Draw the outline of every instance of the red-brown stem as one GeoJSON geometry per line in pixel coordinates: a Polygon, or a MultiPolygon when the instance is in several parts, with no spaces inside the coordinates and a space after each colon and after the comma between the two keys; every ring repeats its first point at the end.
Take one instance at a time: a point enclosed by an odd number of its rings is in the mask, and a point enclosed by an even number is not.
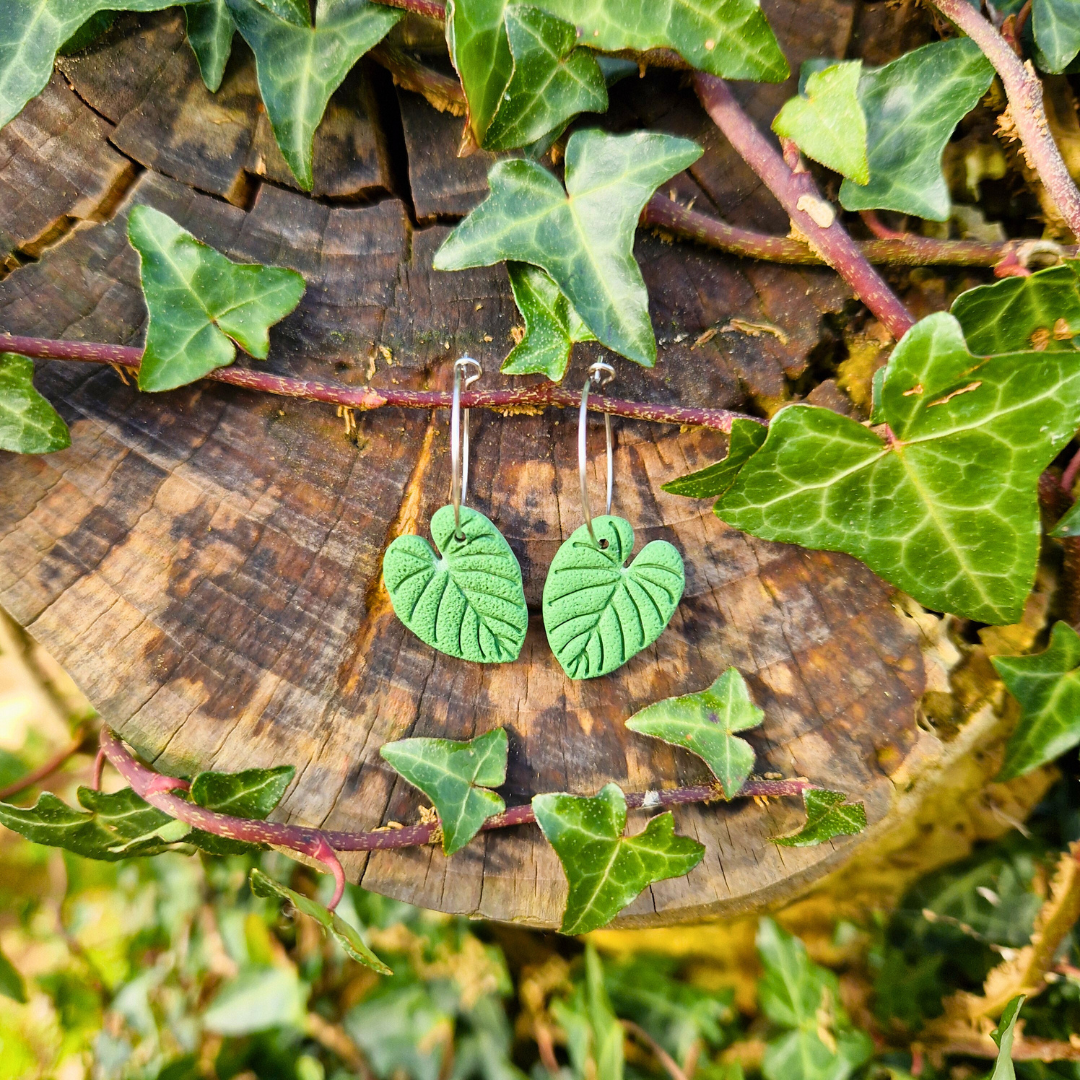
{"type": "Polygon", "coordinates": [[[688,1080],[685,1072],[653,1037],[638,1024],[630,1020],[622,1019],[620,1023],[624,1030],[649,1049],[649,1050],[672,1080],[688,1080]]]}
{"type": "Polygon", "coordinates": [[[95,758],[92,774],[91,783],[91,787],[95,790],[100,791],[102,782],[103,770],[107,760],[103,750],[99,748],[95,758]]]}
{"type": "Polygon", "coordinates": [[[833,207],[822,198],[809,172],[792,170],[773,146],[757,128],[739,104],[724,80],[698,72],[694,76],[695,89],[705,109],[735,149],[758,175],[781,204],[793,223],[815,251],[846,280],[860,299],[896,339],[900,339],[916,320],[868,261],[844,229],[833,207]]]}
{"type": "MultiPolygon", "coordinates": [[[[205,378],[227,384],[283,396],[341,405],[360,411],[367,411],[386,406],[426,409],[451,407],[452,396],[449,392],[408,390],[396,388],[352,388],[316,380],[299,379],[238,367],[227,367],[210,372],[205,378]]],[[[705,427],[729,433],[734,419],[751,419],[764,424],[761,419],[726,410],[676,406],[630,401],[591,395],[588,402],[590,411],[655,422],[705,427]]],[[[72,360],[117,365],[134,370],[140,366],[142,349],[98,343],[37,339],[0,333],[0,350],[43,359],[72,360]]],[[[520,407],[580,407],[580,394],[547,381],[532,386],[500,391],[466,391],[461,396],[462,407],[504,410],[520,407]]]]}
{"type": "MultiPolygon", "coordinates": [[[[642,226],[660,228],[682,239],[692,240],[737,255],[785,264],[804,265],[821,265],[824,261],[808,244],[791,237],[775,236],[733,226],[710,215],[683,207],[666,196],[657,194],[647,203],[639,221],[642,226]]],[[[1017,248],[1023,242],[1018,240],[995,243],[971,240],[943,240],[906,233],[894,238],[855,242],[860,253],[869,263],[913,266],[936,265],[955,265],[993,267],[1017,248]]],[[[1080,249],[1064,248],[1063,257],[1076,257],[1080,249]]]]}
{"type": "Polygon", "coordinates": [[[1064,470],[1061,477],[1060,484],[1061,490],[1071,497],[1075,481],[1080,470],[1080,449],[1073,456],[1064,470]]]}
{"type": "Polygon", "coordinates": [[[81,749],[86,739],[86,732],[82,729],[78,729],[70,744],[38,767],[12,783],[0,789],[0,800],[5,800],[21,792],[43,780],[59,769],[63,764],[81,749]]]}
{"type": "Polygon", "coordinates": [[[974,41],[993,66],[1002,80],[1009,103],[1009,110],[1029,163],[1037,173],[1049,197],[1074,235],[1080,238],[1080,193],[1073,181],[1051,133],[1043,105],[1043,87],[1030,61],[1022,61],[994,26],[967,0],[931,0],[938,10],[974,41]]]}
{"type": "Polygon", "coordinates": [[[905,239],[908,234],[904,231],[893,229],[883,223],[875,210],[861,210],[859,215],[863,222],[875,237],[879,239],[900,240],[905,239]]]}

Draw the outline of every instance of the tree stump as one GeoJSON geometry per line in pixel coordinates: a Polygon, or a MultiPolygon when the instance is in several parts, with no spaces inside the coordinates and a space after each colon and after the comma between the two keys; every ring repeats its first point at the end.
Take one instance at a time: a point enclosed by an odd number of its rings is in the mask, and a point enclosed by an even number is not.
{"type": "MultiPolygon", "coordinates": [[[[353,434],[326,407],[205,383],[161,395],[140,394],[108,367],[42,364],[36,382],[72,426],[72,448],[43,458],[0,454],[0,603],[65,665],[109,723],[163,772],[295,764],[298,773],[276,816],[338,830],[416,821],[421,800],[377,755],[383,742],[416,735],[468,738],[502,725],[510,736],[507,805],[556,789],[591,794],[609,780],[636,791],[704,782],[707,770],[694,756],[626,731],[622,721],[650,701],[703,688],[732,663],[747,676],[766,723],[751,735],[759,772],[808,777],[864,802],[871,825],[888,824],[897,775],[922,751],[915,716],[925,677],[916,627],[893,608],[888,587],[852,558],[757,541],[720,524],[707,505],[663,494],[661,484],[724,453],[725,438],[714,432],[616,420],[615,511],[634,523],[638,544],[664,537],[684,553],[688,586],[675,618],[660,640],[613,675],[587,683],[567,680],[547,646],[538,609],[543,580],[556,547],[579,525],[574,414],[473,414],[471,504],[496,521],[522,563],[532,618],[519,662],[486,668],[440,656],[395,620],[380,574],[383,550],[398,533],[420,532],[449,495],[448,412],[384,409],[357,416],[353,434]]],[[[316,138],[314,196],[295,191],[259,104],[252,57],[238,36],[220,94],[205,91],[176,11],[124,18],[88,52],[61,61],[46,91],[0,134],[0,328],[10,333],[139,344],[145,329],[136,255],[126,242],[126,212],[137,203],[156,207],[232,258],[295,267],[309,282],[301,307],[271,332],[270,370],[357,385],[449,388],[453,360],[466,352],[484,365],[484,387],[511,385],[498,371],[518,319],[503,267],[450,274],[431,271],[431,258],[453,222],[484,196],[490,156],[455,157],[462,121],[436,111],[365,60],[337,92],[316,138]]],[[[831,270],[756,264],[640,233],[637,245],[660,349],[653,371],[617,360],[619,397],[702,406],[771,406],[790,397],[830,338],[824,320],[851,299],[831,270]],[[776,328],[755,337],[732,328],[732,317],[776,328]]],[[[792,801],[681,807],[676,828],[704,842],[706,858],[688,877],[657,883],[622,914],[619,925],[654,925],[757,908],[794,894],[846,860],[863,837],[806,849],[777,849],[767,838],[798,826],[803,809],[792,801]]],[[[366,888],[436,909],[546,927],[558,925],[566,888],[558,862],[534,825],[484,834],[448,861],[436,847],[346,857],[346,872],[366,888]]],[[[669,71],[619,84],[606,123],[620,129],[648,126],[699,139],[707,153],[671,190],[736,222],[784,234],[788,221],[669,71]]],[[[855,0],[778,0],[766,5],[794,69],[808,55],[845,56],[852,34],[855,0]]],[[[741,88],[759,122],[791,92],[791,84],[741,88]]],[[[594,491],[602,491],[603,433],[593,422],[594,491]]],[[[577,387],[596,352],[581,347],[567,382],[577,387]]]]}

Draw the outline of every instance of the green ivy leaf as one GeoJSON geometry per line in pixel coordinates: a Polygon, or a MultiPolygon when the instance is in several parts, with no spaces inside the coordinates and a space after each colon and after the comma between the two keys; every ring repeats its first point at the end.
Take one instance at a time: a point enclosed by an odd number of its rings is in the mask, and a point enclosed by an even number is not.
{"type": "Polygon", "coordinates": [[[611,515],[594,518],[595,544],[583,524],[560,547],[552,561],[544,584],[542,605],[547,641],[570,679],[596,678],[614,671],[660,636],[676,610],[685,586],[683,558],[669,542],[654,539],[625,567],[634,545],[634,531],[628,521],[611,515]]]}
{"type": "Polygon", "coordinates": [[[131,209],[128,225],[129,240],[140,256],[142,285],[149,315],[146,344],[139,373],[139,386],[141,390],[164,391],[189,383],[235,361],[235,342],[256,358],[265,359],[269,349],[268,328],[294,309],[305,291],[304,277],[290,269],[235,263],[195,238],[165,214],[141,204],[131,209]]]}
{"type": "Polygon", "coordinates": [[[805,91],[789,100],[775,118],[772,128],[780,136],[793,140],[807,156],[861,185],[869,183],[870,173],[867,157],[867,123],[857,92],[863,67],[860,61],[846,61],[812,72],[806,80],[805,91]]]}
{"type": "Polygon", "coordinates": [[[424,538],[411,534],[396,537],[387,548],[383,562],[383,575],[396,615],[419,639],[448,655],[478,663],[512,662],[519,655],[528,627],[528,610],[524,596],[520,566],[504,537],[484,515],[466,506],[460,509],[461,540],[456,537],[453,508],[445,505],[434,513],[430,527],[439,557],[424,538]]]}
{"type": "Polygon", "coordinates": [[[894,442],[848,418],[822,408],[795,404],[776,413],[763,446],[753,455],[715,508],[722,521],[754,535],[813,548],[847,551],[930,608],[993,623],[1017,622],[1034,578],[1039,540],[1037,477],[1080,427],[1080,353],[1016,353],[980,360],[969,353],[958,321],[942,312],[921,321],[906,334],[891,356],[883,383],[879,417],[890,426],[894,442]]]}
{"type": "Polygon", "coordinates": [[[1056,73],[1063,72],[1080,51],[1080,7],[1075,0],[1032,0],[1032,25],[1035,41],[1042,56],[1042,61],[1046,70],[1056,73]]]}
{"type": "Polygon", "coordinates": [[[429,798],[437,811],[442,829],[443,850],[449,856],[464,847],[476,834],[487,819],[505,809],[504,801],[489,789],[505,783],[507,763],[508,743],[505,729],[499,728],[469,741],[455,741],[432,738],[413,738],[382,745],[379,753],[401,775],[429,798]]]}
{"type": "Polygon", "coordinates": [[[69,428],[52,406],[33,386],[34,364],[29,358],[14,353],[0,353],[0,449],[18,453],[39,454],[52,452],[67,448],[71,443],[69,428]]]}
{"type": "Polygon", "coordinates": [[[969,349],[977,355],[991,355],[1029,350],[1036,347],[1052,350],[1076,348],[1072,338],[1080,334],[1080,277],[1077,272],[1080,262],[1068,259],[1064,264],[1038,271],[1026,277],[1007,277],[992,284],[976,287],[960,294],[950,309],[962,326],[969,349]]]}
{"type": "Polygon", "coordinates": [[[525,321],[526,331],[524,338],[511,351],[502,364],[501,371],[508,374],[543,374],[556,383],[562,380],[568,367],[573,343],[596,340],[557,285],[545,271],[528,263],[508,262],[507,269],[515,301],[525,321]]]}
{"type": "Polygon", "coordinates": [[[494,151],[514,149],[535,142],[552,130],[561,129],[573,115],[583,112],[605,112],[608,107],[607,86],[596,59],[589,50],[577,48],[576,27],[538,8],[522,4],[512,4],[505,9],[505,28],[512,60],[512,73],[494,117],[484,136],[483,147],[494,151]]]}
{"type": "Polygon", "coordinates": [[[841,204],[847,210],[889,209],[935,220],[947,220],[951,207],[948,188],[940,166],[943,150],[957,124],[988,90],[994,70],[974,42],[965,37],[936,42],[912,51],[881,68],[864,71],[859,84],[859,96],[867,120],[870,179],[864,187],[845,178],[839,194],[841,204]]]}
{"type": "Polygon", "coordinates": [[[312,163],[314,135],[330,97],[360,57],[380,41],[405,13],[367,0],[319,0],[314,27],[298,24],[253,0],[227,0],[235,24],[255,55],[259,87],[276,141],[286,161],[301,187],[309,192],[313,185],[312,163]]]}
{"type": "Polygon", "coordinates": [[[1080,502],[1077,502],[1058,522],[1050,533],[1052,537],[1061,539],[1080,536],[1080,502]]]}
{"type": "Polygon", "coordinates": [[[566,148],[566,189],[539,163],[521,159],[498,161],[489,173],[490,196],[456,227],[435,255],[435,269],[456,270],[511,260],[538,265],[551,276],[599,342],[646,367],[654,365],[656,352],[644,282],[631,250],[640,212],[659,184],[695,162],[702,152],[695,142],[647,131],[614,137],[593,129],[573,133],[566,148]]]}
{"type": "Polygon", "coordinates": [[[313,919],[336,940],[350,958],[380,974],[391,975],[392,971],[366,945],[358,931],[324,906],[279,883],[257,869],[253,869],[250,878],[252,893],[262,897],[276,897],[288,901],[294,909],[313,919]]]}
{"type": "Polygon", "coordinates": [[[100,11],[118,9],[141,12],[155,11],[171,6],[176,0],[15,0],[4,3],[0,26],[0,129],[21,112],[26,103],[44,89],[50,77],[57,52],[85,24],[100,11]]]}
{"type": "Polygon", "coordinates": [[[754,705],[743,677],[736,668],[730,667],[718,677],[708,689],[697,693],[669,698],[655,703],[638,712],[626,721],[626,728],[688,749],[703,759],[722,786],[726,799],[734,797],[748,777],[754,764],[754,752],[749,744],[733,733],[759,726],[764,718],[764,711],[754,705]]]}
{"type": "Polygon", "coordinates": [[[257,0],[262,6],[280,18],[301,27],[310,27],[312,23],[309,0],[257,0]]]}
{"type": "MultiPolygon", "coordinates": [[[[242,818],[262,820],[278,805],[295,773],[293,766],[280,766],[268,769],[253,769],[232,773],[206,772],[198,774],[192,782],[189,795],[194,803],[219,813],[242,818]]],[[[224,837],[194,828],[186,839],[203,850],[219,855],[248,854],[264,849],[265,845],[224,837]]]]}
{"type": "Polygon", "coordinates": [[[4,953],[0,950],[0,994],[25,1005],[27,998],[25,983],[21,975],[4,953]]]}
{"type": "Polygon", "coordinates": [[[867,822],[863,803],[847,804],[847,796],[843,793],[817,789],[808,789],[803,792],[804,805],[807,815],[805,824],[797,833],[787,836],[769,838],[776,844],[789,847],[803,847],[816,846],[835,837],[858,834],[866,827],[867,822]]]}
{"type": "Polygon", "coordinates": [[[202,0],[184,7],[188,41],[196,57],[204,83],[212,93],[219,89],[231,51],[233,38],[236,28],[228,7],[226,0],[202,0]]]}
{"type": "MultiPolygon", "coordinates": [[[[756,0],[623,0],[618,5],[599,4],[594,0],[542,0],[546,13],[574,25],[577,41],[603,52],[673,48],[694,68],[729,78],[782,82],[789,74],[787,63],[756,0]]],[[[501,104],[514,67],[504,23],[507,0],[450,0],[447,6],[447,41],[469,103],[470,122],[478,143],[482,141],[501,104]]]]}
{"type": "Polygon", "coordinates": [[[537,795],[531,800],[538,824],[562,863],[570,891],[560,930],[565,934],[583,934],[604,926],[649,885],[657,881],[689,873],[703,858],[705,848],[694,839],[674,835],[674,818],[670,812],[654,817],[643,832],[632,837],[623,837],[627,819],[626,800],[619,786],[610,782],[594,797],[557,793],[537,795]]]}
{"type": "Polygon", "coordinates": [[[1016,1022],[1023,1004],[1026,999],[1026,995],[1017,995],[1010,1000],[1003,1011],[996,1029],[990,1033],[999,1050],[990,1080],[1015,1080],[1015,1071],[1011,1057],[1016,1022]]]}
{"type": "Polygon", "coordinates": [[[992,658],[992,663],[1008,690],[1020,704],[1021,718],[1007,745],[1004,763],[997,779],[1003,781],[1020,776],[1059,756],[1080,743],[1080,635],[1067,623],[1059,621],[1053,626],[1049,646],[1044,652],[1034,655],[992,658]]]}
{"type": "Polygon", "coordinates": [[[552,1013],[565,1034],[568,1053],[575,1077],[593,1077],[605,1080],[621,1080],[624,1075],[624,1030],[612,1007],[605,985],[603,966],[592,942],[586,944],[584,959],[585,973],[584,984],[578,983],[569,997],[563,1000],[556,999],[551,1006],[552,1013]]]}
{"type": "Polygon", "coordinates": [[[763,445],[769,429],[763,424],[748,419],[737,419],[732,422],[727,456],[721,461],[663,485],[662,490],[668,493],[697,499],[720,497],[729,490],[739,472],[752,455],[763,445]]]}
{"type": "Polygon", "coordinates": [[[873,1043],[865,1033],[853,1029],[841,1002],[838,980],[834,974],[810,961],[803,942],[784,931],[771,919],[763,918],[759,924],[757,946],[764,970],[758,989],[759,1004],[773,1024],[789,1030],[768,1042],[761,1069],[767,1080],[844,1080],[873,1055],[873,1043]]]}

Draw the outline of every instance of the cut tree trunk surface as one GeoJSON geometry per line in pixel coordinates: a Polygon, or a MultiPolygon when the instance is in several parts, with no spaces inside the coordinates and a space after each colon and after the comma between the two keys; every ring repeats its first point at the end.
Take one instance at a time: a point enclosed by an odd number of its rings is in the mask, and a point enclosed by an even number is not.
{"type": "MultiPolygon", "coordinates": [[[[925,680],[917,633],[891,606],[888,588],[854,559],[758,541],[723,526],[704,504],[663,494],[661,484],[724,453],[721,434],[616,420],[615,511],[635,525],[638,545],[659,537],[673,542],[686,558],[686,596],[662,638],[613,675],[586,683],[567,680],[547,646],[537,607],[546,570],[561,541],[579,525],[574,414],[473,414],[471,504],[492,518],[521,560],[532,617],[522,657],[513,665],[479,666],[444,657],[418,641],[394,617],[379,571],[392,537],[426,528],[449,494],[448,413],[385,409],[359,416],[352,436],[328,408],[205,383],[163,395],[140,395],[108,367],[43,364],[36,381],[72,426],[73,447],[46,457],[0,456],[0,603],[69,669],[108,722],[163,772],[295,764],[298,772],[277,816],[309,825],[355,830],[417,820],[421,799],[377,755],[383,742],[414,736],[469,738],[503,725],[510,737],[507,804],[550,790],[592,794],[608,780],[634,791],[704,782],[708,773],[696,757],[625,730],[625,717],[658,698],[703,689],[729,664],[745,673],[767,720],[751,735],[759,771],[806,777],[864,802],[871,823],[888,819],[897,774],[917,743],[915,711],[925,680]]],[[[452,360],[466,352],[484,364],[484,387],[510,385],[497,371],[518,320],[503,267],[451,274],[432,272],[431,259],[453,222],[484,196],[489,155],[455,158],[462,122],[393,87],[385,71],[363,62],[337,93],[315,141],[315,197],[294,190],[259,103],[251,56],[238,38],[220,95],[205,92],[175,12],[125,18],[89,52],[62,60],[45,93],[0,135],[0,242],[8,270],[0,285],[0,331],[137,345],[145,331],[136,257],[125,240],[130,206],[153,205],[232,258],[295,267],[309,282],[301,307],[271,332],[270,370],[358,385],[449,388],[452,360]]],[[[823,319],[851,299],[831,271],[759,265],[641,234],[637,244],[660,348],[655,370],[616,360],[620,398],[735,408],[784,401],[828,338],[823,319]],[[696,348],[696,337],[735,318],[777,328],[755,337],[727,328],[696,348]]],[[[624,925],[652,925],[758,907],[794,893],[846,859],[859,837],[807,849],[777,849],[767,838],[798,826],[802,806],[791,800],[677,808],[677,828],[707,845],[705,861],[688,876],[654,885],[620,917],[624,925]]],[[[558,861],[533,825],[483,835],[449,861],[435,847],[346,857],[347,873],[367,888],[440,910],[557,926],[566,891],[558,861]]],[[[669,72],[618,86],[607,122],[622,130],[649,125],[700,139],[707,154],[671,188],[737,223],[786,232],[784,216],[669,72]]],[[[847,52],[854,2],[766,4],[792,62],[847,52]]],[[[760,123],[791,90],[790,86],[743,88],[760,123]]],[[[590,441],[595,499],[602,490],[603,426],[594,420],[590,441]]],[[[582,347],[567,382],[577,387],[595,353],[582,347]]]]}

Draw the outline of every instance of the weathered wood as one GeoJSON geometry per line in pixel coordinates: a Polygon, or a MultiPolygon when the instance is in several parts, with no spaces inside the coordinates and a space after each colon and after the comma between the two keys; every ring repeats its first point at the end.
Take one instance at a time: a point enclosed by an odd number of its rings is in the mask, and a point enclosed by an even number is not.
{"type": "MultiPolygon", "coordinates": [[[[752,737],[760,770],[810,777],[865,801],[871,822],[888,817],[893,781],[919,740],[914,720],[924,676],[917,632],[891,605],[888,588],[853,559],[756,541],[725,527],[703,505],[663,494],[662,483],[723,453],[723,436],[635,422],[617,422],[616,510],[635,525],[639,544],[663,536],[685,553],[688,589],[671,626],[655,645],[610,678],[569,682],[548,649],[536,607],[547,567],[560,542],[579,524],[574,416],[552,409],[541,415],[475,415],[470,501],[498,524],[521,561],[534,618],[518,663],[485,668],[436,655],[396,621],[380,578],[381,553],[397,533],[425,530],[449,491],[448,415],[386,410],[361,416],[351,438],[327,408],[205,384],[162,395],[140,395],[109,370],[50,363],[37,380],[72,425],[72,449],[39,459],[0,454],[0,602],[65,664],[109,722],[160,768],[181,772],[294,762],[299,772],[279,812],[289,820],[344,830],[416,819],[420,800],[377,756],[382,742],[411,735],[470,737],[502,724],[511,736],[506,798],[513,805],[544,789],[592,792],[609,779],[635,791],[704,780],[698,759],[626,731],[621,721],[651,700],[704,687],[729,663],[746,672],[767,721],[752,737]]],[[[465,352],[479,359],[492,386],[518,320],[503,267],[443,275],[429,268],[448,226],[411,224],[463,213],[482,196],[483,158],[453,158],[461,123],[400,92],[412,205],[394,196],[367,207],[316,199],[253,178],[248,155],[207,152],[204,103],[188,82],[170,114],[151,91],[184,62],[169,15],[143,18],[63,68],[81,96],[124,130],[148,167],[107,223],[84,223],[0,283],[0,329],[36,335],[138,343],[146,319],[124,221],[132,203],[152,204],[231,257],[295,267],[309,279],[301,307],[272,332],[271,368],[358,384],[448,387],[452,359],[465,352]],[[202,192],[233,196],[239,174],[249,177],[243,207],[202,192]],[[162,44],[133,48],[132,34],[150,35],[162,44]]],[[[636,250],[650,291],[660,357],[653,371],[618,361],[620,396],[693,405],[770,407],[787,397],[822,341],[822,315],[840,310],[849,294],[828,270],[761,267],[641,234],[636,250]],[[728,326],[733,318],[775,327],[756,337],[728,326]],[[709,327],[720,332],[695,349],[694,340],[709,327]]],[[[680,808],[677,827],[707,844],[706,861],[686,878],[657,884],[625,912],[621,922],[654,924],[757,907],[797,891],[846,858],[857,838],[810,849],[778,850],[766,838],[797,825],[802,808],[779,803],[680,808]]],[[[434,908],[554,926],[566,889],[556,859],[533,826],[487,834],[448,862],[435,848],[353,858],[345,866],[364,886],[434,908]]],[[[703,116],[670,75],[628,81],[612,115],[704,131],[703,116]]],[[[838,55],[851,28],[851,4],[812,5],[838,55]]],[[[602,427],[593,430],[594,484],[601,485],[602,427]]],[[[581,349],[569,379],[580,381],[596,350],[581,349]]],[[[677,181],[678,192],[705,194],[698,176],[677,181]]],[[[39,167],[34,146],[14,149],[28,160],[15,171],[39,167]]],[[[731,209],[731,220],[749,224],[757,209],[731,209]]]]}

